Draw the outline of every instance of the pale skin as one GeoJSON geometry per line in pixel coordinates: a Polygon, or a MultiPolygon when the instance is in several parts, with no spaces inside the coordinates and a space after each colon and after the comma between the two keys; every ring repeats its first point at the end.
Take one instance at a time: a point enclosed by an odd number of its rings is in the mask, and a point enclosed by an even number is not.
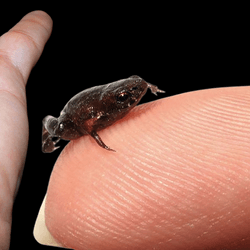
{"type": "MultiPolygon", "coordinates": [[[[107,151],[99,147],[90,137],[86,136],[69,143],[55,164],[48,190],[45,205],[45,221],[51,237],[61,245],[70,248],[79,249],[137,249],[250,249],[250,87],[236,87],[192,92],[159,100],[136,108],[126,117],[113,126],[100,132],[102,139],[115,149],[116,153],[107,151]]],[[[0,160],[0,249],[8,250],[11,230],[11,217],[13,201],[25,160],[28,140],[28,126],[26,106],[25,86],[32,68],[39,58],[52,29],[52,20],[45,12],[33,12],[24,17],[14,28],[0,38],[0,160]]]]}

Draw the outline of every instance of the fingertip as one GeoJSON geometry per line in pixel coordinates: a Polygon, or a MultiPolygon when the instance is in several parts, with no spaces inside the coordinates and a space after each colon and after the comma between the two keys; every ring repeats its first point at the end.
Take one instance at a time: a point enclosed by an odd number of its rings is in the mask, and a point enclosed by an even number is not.
{"type": "Polygon", "coordinates": [[[49,14],[41,10],[37,10],[29,13],[22,18],[22,20],[30,20],[35,21],[40,23],[40,25],[44,27],[47,31],[50,36],[52,29],[53,25],[53,21],[49,14]]]}
{"type": "MultiPolygon", "coordinates": [[[[139,245],[138,249],[147,249],[160,243],[159,249],[171,248],[172,244],[194,249],[202,246],[209,247],[211,240],[224,245],[229,242],[221,242],[220,232],[230,235],[237,225],[238,229],[246,227],[249,223],[249,199],[248,190],[243,188],[249,184],[249,112],[250,108],[249,95],[249,88],[228,88],[193,92],[161,100],[137,107],[124,119],[109,129],[100,132],[103,141],[116,150],[118,154],[110,154],[101,148],[88,136],[70,143],[60,156],[53,172],[48,192],[47,214],[46,218],[47,226],[58,241],[62,240],[70,246],[83,245],[97,249],[129,249],[139,245]]],[[[237,241],[248,233],[239,230],[229,241],[237,241]]]]}
{"type": "Polygon", "coordinates": [[[53,22],[49,15],[42,11],[34,11],[24,16],[15,26],[11,28],[8,32],[1,36],[0,42],[1,50],[0,56],[2,57],[2,61],[6,66],[12,70],[12,76],[14,71],[19,79],[21,73],[23,80],[23,84],[26,83],[29,76],[31,70],[34,66],[41,55],[45,45],[51,35],[53,22]]]}

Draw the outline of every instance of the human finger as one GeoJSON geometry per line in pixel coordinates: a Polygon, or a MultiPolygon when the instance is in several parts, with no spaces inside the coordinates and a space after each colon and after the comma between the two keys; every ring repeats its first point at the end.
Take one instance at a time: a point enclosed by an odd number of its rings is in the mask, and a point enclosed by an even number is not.
{"type": "Polygon", "coordinates": [[[250,219],[249,205],[250,167],[249,149],[250,143],[250,110],[249,87],[216,89],[193,92],[164,99],[135,108],[126,118],[100,133],[103,140],[116,150],[116,153],[108,152],[97,146],[91,138],[85,137],[69,143],[60,156],[54,168],[48,189],[45,212],[46,225],[56,241],[69,248],[81,249],[193,249],[226,247],[230,249],[241,244],[249,245],[250,219]]]}
{"type": "Polygon", "coordinates": [[[44,12],[39,11],[30,13],[27,15],[16,25],[9,31],[0,37],[0,129],[0,190],[0,249],[8,249],[11,227],[11,221],[12,207],[15,194],[19,184],[27,150],[28,138],[28,124],[26,104],[25,86],[32,67],[34,66],[41,54],[45,44],[50,35],[52,27],[52,22],[50,17],[44,12]]]}

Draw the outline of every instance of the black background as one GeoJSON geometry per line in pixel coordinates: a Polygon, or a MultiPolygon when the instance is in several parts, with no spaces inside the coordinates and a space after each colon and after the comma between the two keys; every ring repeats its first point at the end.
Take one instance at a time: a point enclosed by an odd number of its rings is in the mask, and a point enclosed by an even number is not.
{"type": "Polygon", "coordinates": [[[243,14],[239,17],[224,10],[233,6],[195,6],[195,10],[190,6],[145,6],[136,7],[128,3],[120,6],[111,6],[103,5],[87,6],[80,2],[65,3],[57,2],[61,4],[52,6],[46,4],[25,6],[16,6],[13,13],[13,6],[7,7],[1,7],[5,15],[1,17],[0,35],[4,33],[14,25],[27,13],[34,10],[43,10],[51,16],[54,22],[52,34],[39,61],[32,71],[27,86],[27,98],[30,135],[28,152],[21,185],[13,209],[13,222],[11,244],[10,250],[29,246],[33,249],[53,249],[37,243],[33,237],[33,227],[42,201],[45,195],[51,171],[61,149],[56,151],[52,154],[42,154],[41,149],[41,139],[42,119],[49,114],[57,117],[68,100],[74,95],[80,91],[91,86],[104,84],[136,74],[167,92],[156,97],[148,92],[141,102],[142,103],[189,91],[217,87],[246,85],[249,81],[249,76],[246,80],[247,67],[245,63],[246,40],[247,34],[241,24],[245,22],[243,14]]]}

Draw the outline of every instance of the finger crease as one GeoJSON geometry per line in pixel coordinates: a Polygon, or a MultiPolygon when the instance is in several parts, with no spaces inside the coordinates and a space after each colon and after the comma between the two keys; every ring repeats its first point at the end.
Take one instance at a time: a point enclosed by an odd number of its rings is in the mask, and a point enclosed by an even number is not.
{"type": "Polygon", "coordinates": [[[24,31],[11,29],[10,32],[10,33],[12,32],[14,33],[23,35],[24,37],[28,38],[29,41],[31,41],[37,51],[41,52],[41,50],[40,50],[38,45],[32,37],[33,36],[31,36],[25,32],[24,31]]]}
{"type": "MultiPolygon", "coordinates": [[[[3,52],[1,54],[1,49],[0,52],[0,68],[1,66],[9,68],[11,70],[13,69],[16,74],[18,79],[20,79],[20,84],[21,82],[24,88],[25,86],[25,81],[24,77],[19,68],[15,66],[12,62],[10,58],[7,54],[3,52]]],[[[3,90],[5,89],[0,89],[0,91],[3,90]]],[[[9,92],[8,90],[7,92],[9,92]]]]}
{"type": "Polygon", "coordinates": [[[11,95],[20,103],[21,103],[21,104],[26,110],[26,103],[20,100],[21,99],[17,97],[19,96],[17,96],[11,92],[7,90],[2,89],[1,91],[0,89],[0,93],[3,93],[4,92],[11,95]]]}
{"type": "Polygon", "coordinates": [[[30,22],[36,24],[42,27],[43,29],[44,27],[44,31],[45,29],[48,34],[52,33],[51,32],[47,27],[40,22],[37,21],[33,19],[24,19],[21,21],[30,22]]]}

